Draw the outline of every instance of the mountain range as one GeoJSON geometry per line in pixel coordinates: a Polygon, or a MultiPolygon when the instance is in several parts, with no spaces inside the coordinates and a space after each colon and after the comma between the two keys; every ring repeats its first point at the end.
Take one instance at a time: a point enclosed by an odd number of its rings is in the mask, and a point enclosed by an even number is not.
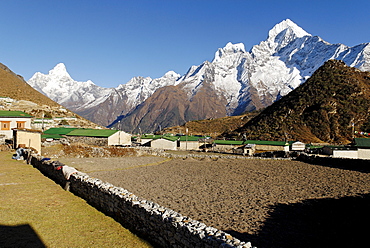
{"type": "Polygon", "coordinates": [[[152,132],[165,127],[180,125],[188,121],[236,115],[255,110],[265,108],[289,93],[303,83],[325,62],[331,59],[341,60],[349,66],[358,68],[363,71],[370,71],[370,43],[365,43],[352,47],[341,44],[331,44],[318,37],[308,33],[292,21],[288,19],[275,25],[268,33],[267,39],[254,46],[248,52],[242,43],[236,44],[228,43],[224,48],[220,48],[216,51],[212,62],[206,61],[198,66],[191,66],[186,74],[182,76],[172,71],[166,73],[163,77],[155,79],[139,77],[132,78],[128,83],[122,84],[115,88],[104,88],[97,86],[92,81],[82,82],[76,82],[69,76],[64,65],[59,64],[47,74],[37,73],[27,82],[33,87],[47,96],[84,117],[101,125],[118,128],[128,132],[152,132]]]}

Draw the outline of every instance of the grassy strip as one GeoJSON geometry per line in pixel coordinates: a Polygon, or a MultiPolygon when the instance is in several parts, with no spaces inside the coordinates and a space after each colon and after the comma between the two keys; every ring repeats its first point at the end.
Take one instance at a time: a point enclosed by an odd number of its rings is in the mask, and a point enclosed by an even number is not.
{"type": "Polygon", "coordinates": [[[51,180],[45,177],[36,169],[22,161],[11,160],[11,152],[0,152],[0,247],[20,247],[26,244],[35,244],[31,247],[146,247],[150,247],[150,245],[125,229],[111,218],[106,216],[89,205],[83,200],[64,190],[58,185],[51,180]]]}

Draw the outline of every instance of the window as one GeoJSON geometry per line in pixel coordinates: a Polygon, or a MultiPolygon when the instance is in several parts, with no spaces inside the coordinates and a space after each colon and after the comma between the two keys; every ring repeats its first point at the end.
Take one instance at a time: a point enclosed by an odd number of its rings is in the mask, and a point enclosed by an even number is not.
{"type": "Polygon", "coordinates": [[[10,130],[10,121],[1,121],[0,124],[1,122],[0,130],[10,130]]]}
{"type": "Polygon", "coordinates": [[[17,127],[18,129],[23,128],[25,128],[25,121],[17,121],[17,127]]]}

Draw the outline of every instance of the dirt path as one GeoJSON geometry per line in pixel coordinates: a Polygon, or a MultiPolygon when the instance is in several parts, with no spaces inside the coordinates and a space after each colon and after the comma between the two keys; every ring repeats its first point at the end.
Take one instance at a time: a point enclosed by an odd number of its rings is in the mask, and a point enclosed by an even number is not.
{"type": "Polygon", "coordinates": [[[250,241],[258,247],[346,247],[353,247],[366,241],[363,227],[370,221],[370,196],[370,174],[355,171],[332,168],[293,161],[265,160],[218,159],[216,162],[209,159],[200,160],[192,159],[175,159],[166,161],[162,158],[152,157],[141,157],[137,158],[116,158],[105,159],[97,158],[62,160],[68,164],[86,172],[90,175],[124,188],[142,197],[160,204],[206,224],[228,232],[245,241],[250,241]]]}
{"type": "Polygon", "coordinates": [[[12,160],[12,153],[8,152],[0,152],[0,247],[111,247],[150,247],[150,245],[127,230],[111,218],[106,216],[89,205],[85,201],[69,192],[64,191],[61,187],[43,175],[36,169],[22,161],[12,160]]]}

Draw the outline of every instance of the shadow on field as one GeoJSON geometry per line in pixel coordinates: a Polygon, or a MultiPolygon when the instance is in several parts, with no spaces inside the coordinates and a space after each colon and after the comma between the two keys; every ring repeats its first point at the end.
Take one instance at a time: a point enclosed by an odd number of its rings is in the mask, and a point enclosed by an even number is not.
{"type": "Polygon", "coordinates": [[[40,248],[44,248],[46,247],[41,240],[37,234],[30,225],[26,224],[25,225],[11,226],[0,225],[0,247],[25,247],[40,248]]]}
{"type": "Polygon", "coordinates": [[[289,204],[280,204],[272,206],[268,218],[257,235],[253,235],[236,232],[232,230],[224,230],[242,241],[251,241],[252,245],[259,248],[276,247],[286,248],[307,247],[364,247],[364,244],[368,243],[368,224],[370,221],[370,193],[356,196],[337,199],[323,198],[325,199],[313,199],[305,200],[299,203],[289,204]]]}

